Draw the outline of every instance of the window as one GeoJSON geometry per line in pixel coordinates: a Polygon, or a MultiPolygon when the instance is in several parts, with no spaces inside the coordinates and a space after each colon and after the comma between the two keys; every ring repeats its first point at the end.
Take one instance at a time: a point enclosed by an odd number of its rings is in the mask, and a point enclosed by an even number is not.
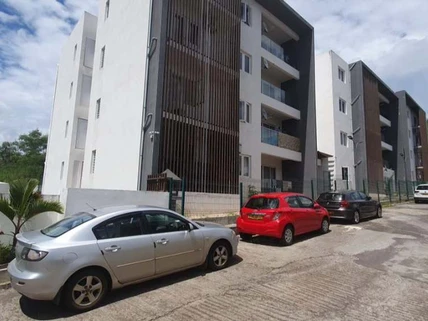
{"type": "Polygon", "coordinates": [[[199,26],[194,23],[190,22],[189,26],[188,35],[189,44],[194,46],[198,46],[199,40],[199,26]]]}
{"type": "Polygon", "coordinates": [[[101,50],[100,66],[100,68],[103,68],[104,67],[105,55],[105,45],[101,50]]]}
{"type": "Polygon", "coordinates": [[[313,208],[314,206],[314,205],[313,201],[308,198],[300,196],[298,196],[298,200],[300,201],[302,209],[303,208],[313,208]]]}
{"type": "Polygon", "coordinates": [[[240,120],[247,123],[250,123],[251,103],[250,105],[249,103],[244,101],[240,101],[239,110],[240,120]]]}
{"type": "Polygon", "coordinates": [[[367,200],[368,198],[369,197],[365,194],[361,192],[359,192],[361,200],[362,199],[363,200],[367,200]]]}
{"type": "Polygon", "coordinates": [[[93,150],[92,152],[91,165],[90,172],[92,175],[95,171],[96,157],[96,150],[93,150]]]}
{"type": "Polygon", "coordinates": [[[156,213],[146,213],[145,216],[151,233],[153,234],[164,233],[168,233],[181,231],[185,231],[189,230],[189,223],[183,220],[178,217],[171,214],[162,212],[156,213]]]}
{"type": "Polygon", "coordinates": [[[342,180],[348,181],[349,178],[348,173],[348,168],[346,167],[342,167],[342,180]]]}
{"type": "Polygon", "coordinates": [[[73,92],[73,85],[74,87],[73,82],[71,82],[70,87],[69,99],[70,97],[71,99],[73,92]]]}
{"type": "Polygon", "coordinates": [[[348,141],[347,134],[343,132],[340,132],[340,144],[343,146],[347,147],[348,145],[348,141]]]}
{"type": "Polygon", "coordinates": [[[279,201],[277,198],[257,197],[252,197],[247,203],[244,207],[251,209],[275,209],[279,207],[279,201]]]}
{"type": "Polygon", "coordinates": [[[339,99],[339,111],[345,114],[346,114],[346,104],[345,100],[344,100],[340,98],[339,99]]]}
{"type": "Polygon", "coordinates": [[[323,193],[319,196],[319,200],[326,201],[342,201],[343,197],[343,194],[336,193],[332,193],[326,192],[328,193],[323,193]]]}
{"type": "Polygon", "coordinates": [[[76,59],[77,53],[77,46],[78,48],[77,43],[74,48],[73,61],[77,60],[76,59]]]}
{"type": "Polygon", "coordinates": [[[110,0],[108,0],[106,1],[105,10],[105,21],[109,16],[110,4],[110,0]]]}
{"type": "Polygon", "coordinates": [[[41,229],[41,233],[50,237],[54,238],[60,236],[78,226],[95,218],[96,216],[88,213],[82,212],[83,213],[78,213],[62,220],[42,230],[41,229]]]}
{"type": "Polygon", "coordinates": [[[248,25],[250,25],[251,11],[251,9],[249,5],[243,2],[241,2],[241,21],[247,24],[248,25]]]}
{"type": "Polygon", "coordinates": [[[90,100],[90,96],[92,83],[92,76],[82,75],[81,89],[80,96],[80,105],[85,107],[89,107],[90,100]]]}
{"type": "Polygon", "coordinates": [[[65,139],[67,137],[68,133],[69,121],[66,121],[65,130],[65,139]]]}
{"type": "Polygon", "coordinates": [[[407,110],[407,116],[410,120],[410,112],[411,111],[407,110]]]}
{"type": "Polygon", "coordinates": [[[241,70],[245,71],[247,73],[251,74],[251,58],[250,56],[246,54],[241,52],[241,70]]]}
{"type": "Polygon", "coordinates": [[[338,76],[339,80],[342,80],[340,81],[345,82],[346,78],[345,80],[345,71],[341,68],[339,66],[338,71],[338,76]]]}
{"type": "Polygon", "coordinates": [[[78,149],[83,149],[85,148],[87,132],[88,121],[86,119],[78,118],[77,125],[76,137],[75,148],[78,149]]]}
{"type": "Polygon", "coordinates": [[[64,169],[65,163],[63,162],[61,163],[60,176],[61,181],[63,179],[64,169]]]}
{"type": "Polygon", "coordinates": [[[357,192],[353,192],[349,195],[349,199],[353,201],[360,200],[362,199],[359,193],[357,192]]]}
{"type": "Polygon", "coordinates": [[[240,175],[247,177],[250,177],[251,157],[249,156],[241,156],[241,161],[240,159],[241,165],[240,175]]]}
{"type": "Polygon", "coordinates": [[[96,119],[99,119],[100,115],[101,101],[101,99],[98,99],[96,103],[96,119]]]}
{"type": "Polygon", "coordinates": [[[134,213],[132,214],[126,214],[107,221],[93,228],[94,234],[98,240],[103,239],[107,239],[137,236],[144,234],[142,220],[142,213],[134,213]]]}
{"type": "Polygon", "coordinates": [[[84,59],[83,62],[84,66],[92,69],[93,67],[94,58],[95,50],[95,41],[94,39],[86,38],[84,55],[84,59]]]}
{"type": "Polygon", "coordinates": [[[285,199],[287,200],[286,201],[291,208],[299,208],[300,206],[299,201],[298,203],[297,197],[289,197],[285,199]]]}

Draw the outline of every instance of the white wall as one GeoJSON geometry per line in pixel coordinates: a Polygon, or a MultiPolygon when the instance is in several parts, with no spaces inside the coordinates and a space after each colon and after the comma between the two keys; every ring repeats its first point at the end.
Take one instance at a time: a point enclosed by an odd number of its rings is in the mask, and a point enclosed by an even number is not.
{"type": "Polygon", "coordinates": [[[142,115],[144,99],[145,73],[150,6],[150,1],[132,0],[110,1],[110,8],[109,17],[105,20],[105,0],[99,0],[99,19],[95,52],[93,79],[89,115],[87,140],[82,179],[82,188],[95,188],[133,190],[137,190],[140,141],[140,135],[142,127],[142,115]],[[96,149],[96,161],[94,174],[90,173],[92,153],[96,149]],[[95,118],[96,101],[101,98],[100,119],[95,118]],[[101,49],[105,46],[104,68],[100,68],[101,49]]]}
{"type": "Polygon", "coordinates": [[[91,210],[91,208],[98,208],[125,205],[143,205],[156,206],[166,208],[168,207],[169,197],[169,193],[165,192],[130,191],[122,190],[110,190],[88,189],[68,189],[61,198],[61,202],[65,205],[65,215],[68,216],[83,211],[91,210]]]}
{"type": "MultiPolygon", "coordinates": [[[[329,169],[332,171],[333,179],[342,180],[342,168],[347,166],[348,170],[349,188],[355,188],[354,149],[354,145],[353,141],[348,139],[348,147],[342,146],[340,140],[340,133],[343,132],[349,135],[353,134],[352,115],[351,79],[348,64],[333,51],[329,51],[316,57],[316,105],[317,127],[317,142],[319,151],[333,156],[330,160],[331,167],[329,169]],[[339,108],[339,100],[341,97],[346,103],[346,114],[342,113],[339,108]],[[345,83],[338,78],[338,69],[339,67],[345,71],[345,83]]],[[[364,148],[360,143],[358,148],[364,148]]],[[[342,188],[346,188],[344,184],[342,188]]]]}
{"type": "Polygon", "coordinates": [[[59,195],[63,189],[72,185],[73,165],[75,160],[83,161],[83,150],[75,150],[75,143],[77,127],[77,119],[82,118],[87,119],[88,115],[88,106],[81,105],[82,81],[86,75],[85,81],[88,82],[92,74],[92,69],[84,66],[85,55],[86,53],[86,60],[90,59],[90,45],[87,49],[87,39],[95,39],[96,31],[97,18],[85,12],[82,18],[75,27],[63,48],[60,60],[58,67],[54,101],[49,135],[47,152],[42,190],[43,194],[48,194],[59,195]],[[64,164],[63,178],[60,177],[62,161],[64,164]],[[66,138],[65,136],[66,121],[69,124],[66,138]],[[70,98],[70,88],[73,81],[73,90],[70,98]],[[77,48],[75,59],[74,58],[76,44],[77,48]]]}

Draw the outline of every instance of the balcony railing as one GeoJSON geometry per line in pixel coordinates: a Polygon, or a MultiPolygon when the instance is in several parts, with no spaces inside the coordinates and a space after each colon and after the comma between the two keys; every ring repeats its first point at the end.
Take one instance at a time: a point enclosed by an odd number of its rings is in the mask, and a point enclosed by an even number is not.
{"type": "Polygon", "coordinates": [[[290,135],[282,133],[278,131],[267,128],[262,126],[261,131],[261,141],[264,143],[298,152],[300,152],[300,139],[290,135]]]}
{"type": "Polygon", "coordinates": [[[282,47],[266,36],[264,35],[263,34],[261,44],[262,48],[263,48],[275,56],[284,61],[286,61],[286,57],[288,59],[286,56],[282,47]]]}
{"type": "Polygon", "coordinates": [[[261,89],[262,93],[268,96],[285,104],[286,102],[286,92],[283,90],[279,88],[264,80],[262,80],[261,83],[261,89]]]}

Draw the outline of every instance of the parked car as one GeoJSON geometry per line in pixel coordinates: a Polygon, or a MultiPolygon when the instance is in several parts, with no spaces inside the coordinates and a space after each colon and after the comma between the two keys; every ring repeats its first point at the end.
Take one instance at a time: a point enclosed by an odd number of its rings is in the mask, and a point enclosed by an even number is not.
{"type": "Polygon", "coordinates": [[[330,220],[328,212],[315,202],[309,198],[303,195],[294,193],[269,193],[265,194],[259,194],[251,197],[240,211],[240,217],[237,218],[237,230],[243,240],[249,240],[254,235],[259,235],[271,237],[279,239],[282,244],[287,246],[292,244],[295,236],[310,232],[319,230],[323,233],[327,233],[329,229],[330,220]]]}
{"type": "Polygon", "coordinates": [[[13,288],[24,296],[37,300],[52,300],[57,303],[63,302],[70,309],[81,311],[92,309],[100,303],[108,291],[125,286],[205,264],[213,270],[220,270],[227,266],[232,256],[236,255],[239,240],[234,231],[214,223],[193,222],[178,214],[166,209],[150,207],[127,206],[123,207],[101,209],[89,212],[79,213],[66,218],[42,230],[22,233],[17,236],[16,259],[9,264],[8,270],[13,288]]]}
{"type": "Polygon", "coordinates": [[[420,184],[415,188],[414,195],[414,199],[415,203],[419,203],[424,201],[428,201],[428,184],[420,184]]]}
{"type": "Polygon", "coordinates": [[[328,210],[331,218],[338,218],[348,220],[355,224],[359,223],[361,219],[371,217],[382,217],[382,207],[380,203],[363,193],[356,191],[346,191],[344,192],[330,192],[322,193],[317,200],[318,204],[319,204],[328,210]]]}

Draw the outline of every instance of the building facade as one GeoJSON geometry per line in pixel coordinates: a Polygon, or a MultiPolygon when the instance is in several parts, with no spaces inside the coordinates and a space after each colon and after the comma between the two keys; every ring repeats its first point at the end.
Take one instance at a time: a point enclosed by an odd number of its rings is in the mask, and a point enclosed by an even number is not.
{"type": "Polygon", "coordinates": [[[81,184],[89,110],[95,47],[97,20],[95,16],[86,13],[76,26],[63,48],[57,71],[57,75],[46,158],[42,190],[45,195],[58,195],[65,188],[80,188],[81,184]]]}
{"type": "MultiPolygon", "coordinates": [[[[146,189],[148,176],[169,170],[179,177],[186,179],[188,191],[237,194],[240,181],[258,180],[265,190],[289,189],[309,193],[311,189],[311,180],[317,177],[314,51],[314,29],[283,1],[235,1],[217,0],[138,1],[134,0],[113,1],[103,0],[100,5],[96,39],[92,86],[89,102],[87,133],[80,186],[84,188],[119,189],[131,190],[146,189]]],[[[54,115],[52,123],[58,123],[54,115]]]]}
{"type": "Polygon", "coordinates": [[[341,58],[333,50],[316,56],[316,97],[317,143],[319,151],[332,156],[328,158],[328,173],[323,175],[323,180],[330,178],[331,188],[335,190],[355,189],[355,174],[354,147],[358,147],[359,143],[353,140],[352,106],[351,91],[351,78],[348,63],[341,58]]]}
{"type": "Polygon", "coordinates": [[[428,147],[426,121],[426,113],[410,95],[405,91],[399,91],[396,94],[399,99],[399,107],[398,152],[399,153],[397,171],[397,180],[403,181],[424,182],[428,180],[428,147]]]}
{"type": "Polygon", "coordinates": [[[398,157],[398,98],[392,90],[361,60],[348,66],[351,72],[352,104],[353,134],[352,136],[355,146],[354,154],[355,162],[356,188],[360,190],[367,190],[374,193],[377,192],[377,184],[386,181],[395,181],[396,177],[398,157]]]}

